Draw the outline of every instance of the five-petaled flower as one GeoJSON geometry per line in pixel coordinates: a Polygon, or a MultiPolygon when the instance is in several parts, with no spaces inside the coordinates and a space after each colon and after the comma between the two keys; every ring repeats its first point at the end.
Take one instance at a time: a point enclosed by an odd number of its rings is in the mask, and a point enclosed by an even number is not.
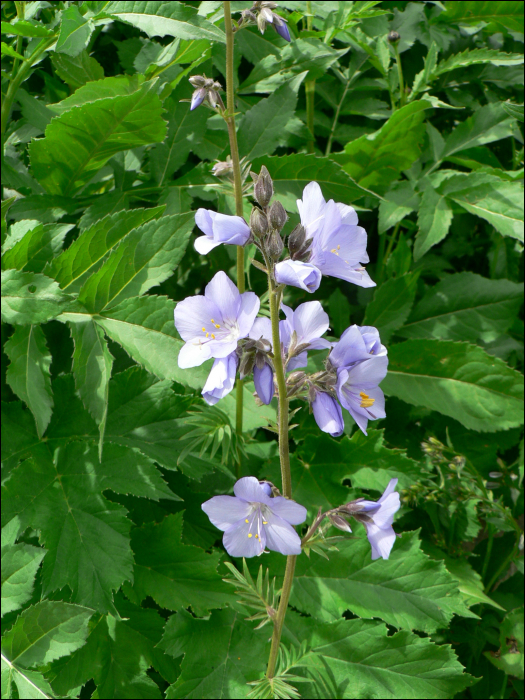
{"type": "Polygon", "coordinates": [[[234,484],[234,496],[216,496],[202,504],[202,508],[209,518],[213,525],[224,532],[223,541],[226,550],[231,556],[247,558],[262,554],[265,548],[287,555],[296,555],[301,553],[301,539],[292,526],[300,524],[306,519],[307,512],[305,508],[293,501],[280,496],[271,498],[271,487],[267,482],[260,482],[255,477],[243,477],[234,484]]]}
{"type": "Polygon", "coordinates": [[[226,215],[201,208],[195,213],[195,220],[196,224],[205,235],[197,238],[194,243],[195,248],[199,253],[204,255],[220,244],[226,244],[244,246],[250,238],[250,229],[248,225],[242,217],[226,215]]]}
{"type": "Polygon", "coordinates": [[[358,225],[358,217],[353,207],[330,200],[326,202],[322,194],[320,186],[315,182],[311,182],[304,188],[302,200],[297,200],[297,204],[307,240],[311,239],[311,250],[307,260],[285,260],[276,264],[275,271],[276,282],[302,288],[306,291],[313,292],[319,287],[322,275],[337,277],[362,287],[370,287],[375,286],[362,264],[368,262],[369,258],[366,251],[367,237],[366,231],[358,225]]]}
{"type": "Polygon", "coordinates": [[[219,271],[205,288],[205,294],[189,297],[177,304],[174,314],[176,328],[186,342],[180,351],[178,358],[179,367],[184,368],[197,367],[210,358],[226,358],[236,350],[238,340],[248,336],[260,306],[260,299],[252,292],[240,293],[237,288],[224,272],[219,271]]]}

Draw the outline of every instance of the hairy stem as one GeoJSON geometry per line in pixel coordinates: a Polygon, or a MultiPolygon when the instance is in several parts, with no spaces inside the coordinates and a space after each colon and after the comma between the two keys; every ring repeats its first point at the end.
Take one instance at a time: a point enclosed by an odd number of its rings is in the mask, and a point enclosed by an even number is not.
{"type": "Polygon", "coordinates": [[[406,99],[403,74],[401,60],[397,44],[394,47],[394,48],[398,73],[399,82],[400,96],[399,107],[403,107],[405,105],[406,99]]]}
{"type": "Polygon", "coordinates": [[[289,599],[291,591],[297,557],[291,554],[287,559],[286,567],[279,607],[276,618],[275,618],[269,659],[266,676],[270,679],[274,677],[275,671],[275,667],[278,655],[282,630],[286,613],[289,599]]]}
{"type": "MultiPolygon", "coordinates": [[[[305,81],[306,105],[306,114],[307,126],[312,136],[312,140],[309,140],[307,144],[307,149],[308,153],[315,153],[314,124],[315,98],[315,80],[305,81]]],[[[311,31],[313,27],[312,18],[312,2],[307,0],[306,5],[307,13],[307,30],[311,31]]]]}
{"type": "MultiPolygon", "coordinates": [[[[225,0],[224,5],[224,13],[226,40],[226,74],[227,122],[233,171],[235,202],[235,211],[237,216],[243,216],[243,203],[242,180],[235,121],[234,78],[234,38],[231,14],[231,1],[225,0]]],[[[238,439],[242,437],[243,419],[243,382],[238,378],[236,386],[236,428],[238,439]]],[[[244,250],[242,246],[237,246],[237,285],[241,295],[245,290],[245,272],[244,250]]],[[[237,466],[237,478],[241,473],[240,454],[237,466]]]]}

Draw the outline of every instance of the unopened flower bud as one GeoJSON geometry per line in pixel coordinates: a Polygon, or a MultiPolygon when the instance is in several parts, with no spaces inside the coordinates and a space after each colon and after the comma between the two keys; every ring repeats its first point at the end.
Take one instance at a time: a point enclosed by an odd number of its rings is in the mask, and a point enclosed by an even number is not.
{"type": "Polygon", "coordinates": [[[225,161],[217,162],[212,168],[212,174],[218,177],[221,177],[229,175],[233,173],[233,164],[230,159],[225,161]]]}
{"type": "Polygon", "coordinates": [[[306,375],[304,371],[298,371],[291,374],[290,374],[287,380],[287,382],[291,385],[297,384],[301,382],[305,379],[306,375]]]}
{"type": "Polygon", "coordinates": [[[301,249],[295,254],[291,256],[293,260],[296,260],[302,262],[308,262],[311,256],[311,252],[310,250],[313,240],[312,238],[308,238],[304,243],[301,249]]]}
{"type": "Polygon", "coordinates": [[[195,88],[204,87],[206,80],[203,76],[195,75],[196,76],[191,76],[188,80],[195,88]]]}
{"type": "Polygon", "coordinates": [[[256,207],[254,207],[251,214],[250,219],[250,227],[252,232],[255,237],[260,239],[264,237],[268,230],[268,221],[266,216],[263,211],[256,207]]]}
{"type": "Polygon", "coordinates": [[[339,529],[346,532],[352,532],[352,531],[347,521],[342,517],[334,513],[331,513],[327,516],[332,524],[339,529]]]}
{"type": "Polygon", "coordinates": [[[262,13],[260,13],[257,18],[257,24],[258,28],[262,35],[263,35],[267,24],[267,22],[265,18],[262,13]]]}
{"type": "Polygon", "coordinates": [[[272,348],[271,343],[267,340],[261,337],[257,342],[256,340],[256,345],[257,349],[262,351],[262,352],[266,353],[270,352],[272,348]]]}
{"type": "Polygon", "coordinates": [[[302,224],[298,224],[292,231],[289,236],[288,241],[288,249],[291,255],[293,255],[299,251],[303,245],[305,241],[306,237],[306,233],[304,228],[302,224]]]}
{"type": "Polygon", "coordinates": [[[400,35],[398,32],[394,31],[390,31],[387,38],[390,43],[395,44],[400,41],[400,35]]]}
{"type": "Polygon", "coordinates": [[[269,173],[266,167],[262,166],[258,177],[254,187],[254,194],[257,201],[262,207],[266,207],[269,203],[273,195],[273,183],[269,173]]]}
{"type": "Polygon", "coordinates": [[[208,93],[208,99],[210,103],[211,107],[215,109],[218,104],[222,101],[217,91],[215,90],[209,90],[208,93]]]}
{"type": "Polygon", "coordinates": [[[273,232],[270,237],[268,244],[268,251],[272,259],[277,260],[280,258],[282,253],[284,249],[284,244],[282,239],[279,233],[273,232]]]}
{"type": "Polygon", "coordinates": [[[291,41],[291,38],[289,30],[285,20],[281,17],[275,13],[273,13],[273,25],[277,33],[284,39],[289,42],[291,41]]]}
{"type": "Polygon", "coordinates": [[[270,8],[268,7],[262,7],[260,11],[260,16],[264,17],[264,19],[268,22],[273,22],[273,14],[270,8]]]}
{"type": "Polygon", "coordinates": [[[288,217],[284,208],[279,201],[274,201],[270,207],[269,216],[269,222],[271,227],[276,230],[280,232],[286,222],[288,217]]]}
{"type": "Polygon", "coordinates": [[[266,354],[258,351],[255,356],[255,363],[256,367],[260,370],[263,370],[267,362],[266,354]]]}
{"type": "Polygon", "coordinates": [[[199,87],[201,88],[196,89],[193,94],[191,99],[191,103],[190,110],[191,111],[195,109],[200,106],[206,97],[207,92],[204,87],[199,87]]]}
{"type": "Polygon", "coordinates": [[[308,400],[310,404],[313,404],[317,396],[317,392],[316,388],[312,385],[310,385],[308,395],[308,400]]]}
{"type": "Polygon", "coordinates": [[[239,370],[239,374],[241,379],[243,379],[251,373],[255,364],[255,353],[252,352],[244,354],[240,363],[239,370]]]}

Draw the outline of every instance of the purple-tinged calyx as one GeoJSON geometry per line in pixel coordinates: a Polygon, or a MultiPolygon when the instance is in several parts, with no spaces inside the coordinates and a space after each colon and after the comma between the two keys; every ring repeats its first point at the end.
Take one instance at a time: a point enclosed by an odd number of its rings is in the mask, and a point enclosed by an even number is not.
{"type": "Polygon", "coordinates": [[[293,526],[305,522],[307,511],[303,506],[281,496],[271,498],[272,488],[267,482],[260,482],[254,477],[244,477],[236,482],[234,489],[234,496],[216,496],[202,504],[202,508],[209,518],[213,525],[224,532],[223,543],[227,552],[232,556],[247,558],[260,555],[267,548],[285,555],[295,555],[301,553],[301,541],[293,526]]]}

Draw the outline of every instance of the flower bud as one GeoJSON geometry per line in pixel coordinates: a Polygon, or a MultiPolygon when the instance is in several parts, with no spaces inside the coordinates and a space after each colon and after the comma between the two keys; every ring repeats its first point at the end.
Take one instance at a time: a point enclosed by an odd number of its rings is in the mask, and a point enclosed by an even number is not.
{"type": "Polygon", "coordinates": [[[255,237],[260,239],[264,237],[268,230],[268,221],[266,216],[263,211],[256,207],[254,207],[251,214],[250,219],[250,227],[252,232],[255,237]]]}
{"type": "Polygon", "coordinates": [[[261,352],[257,352],[255,356],[255,363],[256,367],[260,370],[263,370],[267,362],[266,354],[261,352]]]}
{"type": "Polygon", "coordinates": [[[233,174],[233,164],[231,160],[227,160],[225,161],[221,161],[216,163],[212,168],[212,172],[214,176],[221,177],[233,174]]]}
{"type": "Polygon", "coordinates": [[[306,375],[307,374],[303,371],[298,371],[291,374],[290,374],[287,380],[287,382],[291,385],[297,384],[301,382],[305,379],[306,375]]]}
{"type": "Polygon", "coordinates": [[[204,87],[199,87],[201,88],[196,89],[193,94],[191,99],[191,103],[190,110],[191,111],[195,109],[200,106],[206,97],[207,92],[204,87]]]}
{"type": "Polygon", "coordinates": [[[329,513],[328,517],[330,521],[334,526],[340,530],[347,532],[352,532],[352,531],[347,521],[342,517],[334,513],[329,513]]]}
{"type": "Polygon", "coordinates": [[[397,44],[400,40],[400,36],[398,32],[394,31],[390,31],[387,38],[389,42],[393,44],[397,44]]]}
{"type": "Polygon", "coordinates": [[[258,28],[262,35],[263,35],[267,24],[267,22],[263,14],[261,13],[260,13],[257,18],[257,22],[258,28]]]}
{"type": "Polygon", "coordinates": [[[269,215],[269,222],[271,227],[276,230],[280,232],[286,222],[288,217],[284,208],[279,201],[274,201],[270,208],[269,215]]]}
{"type": "Polygon", "coordinates": [[[257,349],[262,351],[262,352],[266,353],[270,352],[272,348],[271,343],[267,340],[261,337],[260,339],[256,341],[256,347],[257,349]]]}
{"type": "Polygon", "coordinates": [[[239,374],[241,379],[243,379],[251,373],[255,364],[255,355],[252,351],[252,353],[245,353],[240,363],[239,370],[239,374]]]}
{"type": "Polygon", "coordinates": [[[262,207],[266,207],[269,203],[273,195],[273,183],[269,173],[266,167],[262,165],[260,173],[254,186],[254,194],[257,201],[262,207]]]}
{"type": "Polygon", "coordinates": [[[291,232],[288,238],[288,247],[289,251],[292,256],[299,251],[305,242],[306,234],[305,230],[302,224],[298,224],[291,232]]]}
{"type": "Polygon", "coordinates": [[[311,252],[310,250],[313,240],[312,238],[308,238],[304,243],[301,249],[294,255],[292,257],[293,260],[297,260],[301,262],[308,262],[311,256],[311,252]]]}
{"type": "Polygon", "coordinates": [[[263,16],[266,21],[271,23],[272,21],[273,23],[273,14],[270,8],[268,7],[262,7],[260,11],[260,16],[263,16]]]}
{"type": "Polygon", "coordinates": [[[203,76],[195,75],[196,76],[192,76],[188,79],[194,88],[204,87],[206,80],[203,76]]]}
{"type": "Polygon", "coordinates": [[[272,259],[277,260],[280,258],[282,253],[284,249],[284,244],[282,239],[279,233],[273,232],[270,237],[268,244],[268,251],[272,259]]]}

